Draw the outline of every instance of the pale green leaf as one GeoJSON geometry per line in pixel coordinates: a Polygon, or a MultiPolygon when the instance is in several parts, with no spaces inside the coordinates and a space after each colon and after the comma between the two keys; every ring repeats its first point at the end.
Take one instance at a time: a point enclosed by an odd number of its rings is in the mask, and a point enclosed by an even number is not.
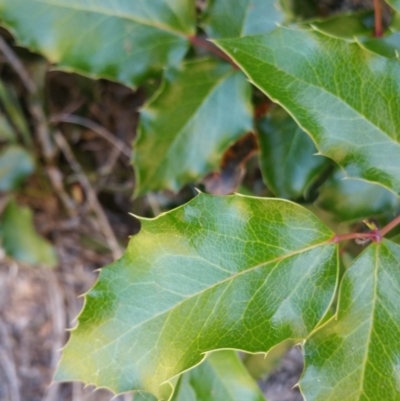
{"type": "Polygon", "coordinates": [[[363,179],[381,184],[398,193],[400,192],[400,114],[397,109],[400,102],[400,63],[372,53],[363,49],[357,44],[333,38],[312,30],[298,30],[281,27],[269,34],[235,39],[224,39],[217,42],[247,74],[252,82],[267,94],[270,98],[279,103],[292,115],[303,129],[310,134],[322,154],[334,160],[345,169],[349,176],[363,179]]]}
{"type": "Polygon", "coordinates": [[[382,186],[358,180],[347,179],[341,170],[336,170],[332,176],[319,188],[320,194],[316,202],[318,206],[333,213],[340,222],[351,221],[386,215],[391,218],[395,215],[396,209],[400,206],[398,197],[382,186]]]}
{"type": "Polygon", "coordinates": [[[203,27],[209,36],[213,38],[224,38],[235,37],[265,33],[270,31],[276,28],[277,24],[282,23],[284,19],[284,15],[277,0],[237,0],[233,5],[231,0],[209,0],[202,22],[203,27]]]}
{"type": "Polygon", "coordinates": [[[17,260],[34,266],[39,265],[47,267],[54,267],[58,262],[55,250],[51,244],[37,233],[34,227],[32,213],[29,208],[19,206],[12,200],[7,206],[4,211],[0,221],[0,240],[1,246],[9,256],[17,260]]]}
{"type": "Polygon", "coordinates": [[[224,151],[234,142],[252,128],[251,92],[250,86],[242,73],[233,69],[229,64],[207,59],[186,63],[181,70],[170,70],[166,72],[165,80],[159,94],[142,109],[139,131],[139,137],[134,149],[134,161],[137,177],[136,193],[141,194],[151,190],[170,189],[177,192],[184,184],[197,181],[205,175],[218,167],[224,151]]]}
{"type": "Polygon", "coordinates": [[[257,384],[249,374],[237,355],[234,351],[218,351],[210,354],[205,361],[198,366],[181,376],[173,396],[172,401],[266,401],[257,384]]]}
{"type": "Polygon", "coordinates": [[[400,277],[399,273],[400,257],[400,246],[386,240],[379,244],[373,244],[366,249],[346,272],[341,285],[337,315],[308,339],[305,345],[305,370],[300,386],[307,401],[373,401],[377,400],[396,401],[400,400],[400,277]]]}
{"type": "Polygon", "coordinates": [[[10,145],[0,152],[0,193],[16,189],[30,174],[32,174],[35,168],[35,163],[31,154],[23,148],[17,145],[10,145]]]}
{"type": "Polygon", "coordinates": [[[330,163],[329,159],[316,155],[317,151],[313,142],[285,110],[279,107],[274,107],[267,116],[258,123],[258,127],[260,151],[260,164],[264,180],[269,188],[276,196],[291,199],[297,199],[306,194],[307,190],[330,163]]]}
{"type": "Polygon", "coordinates": [[[240,349],[250,352],[265,352],[285,339],[302,340],[315,328],[328,309],[335,291],[337,276],[337,245],[332,242],[333,233],[309,212],[300,206],[284,200],[253,198],[237,195],[218,197],[201,194],[188,204],[154,219],[141,219],[141,232],[131,239],[125,255],[117,262],[101,271],[98,283],[86,296],[85,308],[79,318],[78,328],[74,330],[64,352],[56,378],[60,380],[77,380],[109,388],[118,393],[133,390],[144,390],[152,393],[161,399],[167,399],[171,393],[171,386],[166,381],[199,363],[207,352],[220,349],[240,349]]]}
{"type": "Polygon", "coordinates": [[[20,43],[33,51],[43,54],[48,59],[62,68],[86,74],[92,77],[103,77],[122,82],[128,85],[135,86],[151,73],[158,72],[166,65],[176,65],[182,59],[188,48],[187,37],[195,33],[195,16],[193,0],[161,0],[143,1],[121,0],[117,1],[109,0],[0,0],[0,19],[13,32],[20,43]]]}

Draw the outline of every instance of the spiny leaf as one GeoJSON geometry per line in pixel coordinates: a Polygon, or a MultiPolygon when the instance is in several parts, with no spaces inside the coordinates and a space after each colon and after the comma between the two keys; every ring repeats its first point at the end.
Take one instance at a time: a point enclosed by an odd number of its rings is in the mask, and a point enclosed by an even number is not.
{"type": "Polygon", "coordinates": [[[182,375],[179,381],[172,399],[172,401],[214,401],[218,400],[229,401],[266,401],[257,384],[249,374],[239,358],[234,351],[220,351],[211,353],[204,362],[197,367],[182,375]]]}
{"type": "Polygon", "coordinates": [[[166,65],[176,65],[181,60],[188,48],[187,36],[194,34],[195,30],[194,6],[192,0],[152,0],[151,7],[146,1],[80,0],[0,0],[0,15],[3,22],[16,36],[20,43],[34,51],[42,54],[62,68],[83,73],[93,77],[103,77],[122,82],[128,85],[135,86],[151,73],[158,72],[166,65]]]}
{"type": "Polygon", "coordinates": [[[279,28],[270,34],[234,39],[224,39],[217,42],[247,74],[252,82],[274,100],[282,105],[311,136],[322,154],[333,159],[344,168],[349,176],[360,178],[381,184],[398,193],[400,192],[400,114],[397,109],[400,102],[400,63],[396,60],[391,60],[371,53],[363,49],[357,44],[333,38],[312,30],[300,30],[284,28],[279,28]]]}
{"type": "Polygon", "coordinates": [[[252,129],[252,116],[250,100],[251,95],[250,86],[242,73],[233,69],[229,64],[206,59],[186,63],[181,70],[170,70],[166,72],[165,81],[159,93],[142,111],[139,132],[139,138],[135,147],[134,161],[137,174],[137,195],[153,190],[166,189],[177,191],[186,183],[195,182],[214,169],[218,168],[221,157],[230,144],[252,129]]]}
{"type": "Polygon", "coordinates": [[[209,0],[202,23],[207,34],[213,38],[222,38],[237,37],[265,33],[275,29],[277,25],[284,21],[284,15],[280,9],[280,5],[278,1],[272,0],[237,0],[234,4],[229,0],[209,0]]]}
{"type": "Polygon", "coordinates": [[[133,390],[145,390],[167,400],[171,393],[170,385],[164,383],[181,372],[198,364],[206,352],[221,349],[240,349],[251,352],[265,352],[275,345],[287,339],[298,341],[305,338],[317,325],[328,309],[335,291],[337,276],[337,247],[330,240],[334,234],[309,212],[300,206],[284,200],[253,198],[238,195],[223,197],[217,197],[201,194],[188,204],[154,219],[143,219],[140,233],[132,238],[124,257],[101,272],[98,283],[86,296],[86,306],[79,319],[79,324],[66,347],[56,378],[60,380],[78,380],[109,388],[118,393],[133,390]]]}
{"type": "Polygon", "coordinates": [[[337,315],[308,339],[305,345],[305,372],[300,384],[307,401],[362,401],[375,400],[396,401],[400,400],[400,276],[399,272],[400,258],[400,246],[386,240],[380,244],[373,244],[366,249],[346,272],[341,285],[337,315]]]}
{"type": "Polygon", "coordinates": [[[310,186],[324,170],[330,164],[329,159],[319,156],[314,156],[317,151],[313,142],[285,110],[279,107],[274,107],[267,116],[260,121],[257,126],[258,127],[260,150],[260,164],[263,177],[268,187],[276,196],[289,199],[297,199],[304,196],[310,186]]]}

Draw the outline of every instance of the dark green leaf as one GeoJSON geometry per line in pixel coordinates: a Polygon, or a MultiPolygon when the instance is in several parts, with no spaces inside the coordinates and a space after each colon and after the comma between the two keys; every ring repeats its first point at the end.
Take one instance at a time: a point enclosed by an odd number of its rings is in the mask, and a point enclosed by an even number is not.
{"type": "Polygon", "coordinates": [[[386,189],[378,185],[358,180],[348,179],[342,171],[338,170],[320,187],[320,194],[317,200],[317,205],[331,212],[337,217],[339,221],[352,221],[385,215],[393,216],[399,204],[399,199],[392,193],[386,189]]]}
{"type": "Polygon", "coordinates": [[[337,38],[346,39],[353,39],[356,37],[370,37],[373,35],[374,25],[374,17],[372,11],[361,11],[363,12],[337,15],[320,20],[314,21],[310,24],[319,31],[337,38]]]}
{"type": "Polygon", "coordinates": [[[256,383],[249,374],[234,351],[218,351],[210,354],[205,361],[198,366],[181,376],[172,399],[172,401],[266,401],[256,383]]]}
{"type": "Polygon", "coordinates": [[[17,260],[32,265],[42,265],[48,267],[54,267],[57,263],[57,258],[55,250],[49,242],[36,233],[33,223],[33,218],[31,210],[27,208],[19,206],[12,200],[5,209],[2,217],[0,238],[2,247],[8,255],[17,260]]]}
{"type": "Polygon", "coordinates": [[[278,1],[274,0],[237,0],[233,5],[231,0],[209,0],[208,5],[203,20],[203,26],[208,35],[213,38],[224,38],[235,37],[265,33],[270,31],[276,28],[277,24],[283,22],[284,15],[280,9],[280,5],[278,1]]]}
{"type": "Polygon", "coordinates": [[[0,192],[10,191],[15,189],[31,174],[32,174],[35,168],[35,163],[32,155],[23,148],[16,145],[10,145],[0,152],[0,192]]]}
{"type": "Polygon", "coordinates": [[[270,34],[234,39],[224,39],[217,42],[225,50],[246,73],[252,82],[262,90],[271,98],[285,107],[305,131],[311,135],[322,154],[333,159],[347,171],[348,176],[360,178],[381,184],[398,193],[400,192],[400,114],[397,109],[400,102],[400,63],[371,53],[363,49],[357,44],[333,38],[312,30],[300,30],[284,28],[279,28],[270,34]]]}
{"type": "Polygon", "coordinates": [[[373,400],[398,401],[400,397],[400,310],[399,306],[400,292],[400,277],[399,273],[400,257],[400,246],[386,240],[380,244],[373,244],[366,249],[346,272],[341,285],[337,315],[308,339],[305,345],[305,372],[300,384],[303,393],[308,401],[364,401],[373,400]]]}
{"type": "Polygon", "coordinates": [[[137,175],[137,193],[142,194],[148,191],[163,189],[179,190],[184,184],[198,180],[211,171],[218,168],[223,152],[236,140],[252,128],[252,115],[250,99],[251,95],[250,86],[241,72],[235,70],[228,64],[210,60],[187,62],[181,70],[171,70],[166,72],[165,82],[157,96],[142,110],[138,140],[135,147],[134,161],[137,175]]]}
{"type": "Polygon", "coordinates": [[[307,134],[303,131],[286,111],[278,107],[274,107],[268,115],[258,125],[260,152],[260,164],[263,177],[269,189],[276,195],[283,198],[297,199],[304,195],[309,187],[330,163],[329,160],[321,156],[314,156],[317,152],[314,144],[307,134]]]}
{"type": "Polygon", "coordinates": [[[171,388],[167,381],[181,372],[198,364],[207,352],[220,349],[240,349],[250,352],[264,352],[286,339],[302,340],[311,332],[323,317],[328,309],[335,291],[337,276],[337,246],[331,242],[333,233],[305,209],[288,201],[237,196],[217,197],[201,194],[189,203],[155,219],[141,219],[141,232],[133,237],[123,258],[101,271],[98,283],[86,296],[86,306],[79,318],[79,323],[64,351],[56,379],[61,380],[78,380],[109,388],[117,393],[133,390],[145,390],[163,399],[169,399],[171,388]]]}
{"type": "Polygon", "coordinates": [[[93,77],[102,77],[120,81],[128,85],[135,86],[152,72],[159,71],[166,65],[175,65],[180,62],[188,48],[187,37],[195,33],[194,5],[192,0],[152,0],[151,5],[146,1],[120,1],[98,0],[94,2],[78,0],[0,0],[0,15],[3,22],[15,35],[21,44],[41,54],[62,68],[83,73],[93,77]]]}

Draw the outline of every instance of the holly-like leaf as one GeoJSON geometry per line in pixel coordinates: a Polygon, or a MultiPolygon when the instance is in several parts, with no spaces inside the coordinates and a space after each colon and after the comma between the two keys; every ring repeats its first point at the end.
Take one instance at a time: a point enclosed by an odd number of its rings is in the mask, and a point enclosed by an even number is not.
{"type": "Polygon", "coordinates": [[[277,0],[237,0],[234,4],[229,0],[209,0],[208,5],[203,18],[202,25],[209,36],[213,38],[228,38],[265,33],[270,31],[276,28],[277,24],[282,23],[284,19],[284,15],[280,8],[281,6],[277,0]]]}
{"type": "Polygon", "coordinates": [[[365,219],[371,217],[378,217],[384,215],[391,217],[395,214],[396,209],[400,206],[398,197],[382,186],[358,180],[347,179],[341,170],[336,170],[332,176],[319,188],[320,194],[316,202],[318,206],[333,213],[340,222],[365,219]]]}
{"type": "Polygon", "coordinates": [[[158,95],[146,105],[142,111],[139,130],[139,138],[135,147],[134,161],[136,169],[137,179],[136,194],[142,194],[150,190],[170,189],[177,192],[185,183],[195,182],[211,171],[217,169],[224,151],[234,142],[252,128],[252,113],[250,100],[251,96],[250,86],[241,72],[233,69],[229,64],[207,59],[187,63],[179,70],[170,70],[166,72],[165,81],[158,95]]]}
{"type": "Polygon", "coordinates": [[[400,102],[400,63],[396,60],[391,60],[362,49],[358,44],[336,39],[312,30],[299,30],[280,27],[270,34],[233,39],[224,39],[217,42],[247,74],[252,82],[267,94],[270,98],[279,103],[292,115],[302,128],[311,135],[320,153],[331,158],[344,168],[349,176],[360,178],[383,185],[396,192],[400,193],[400,137],[398,128],[400,124],[400,114],[397,109],[400,102]]]}
{"type": "Polygon", "coordinates": [[[32,265],[42,265],[48,267],[55,267],[58,262],[57,256],[55,250],[51,244],[37,233],[33,224],[33,218],[31,210],[28,208],[18,206],[15,201],[11,201],[4,210],[0,223],[0,240],[1,246],[9,256],[19,261],[32,265]]]}
{"type": "Polygon", "coordinates": [[[317,151],[313,142],[285,110],[279,107],[274,107],[266,117],[259,122],[258,127],[260,150],[260,164],[263,177],[269,189],[276,195],[283,198],[293,199],[297,199],[304,196],[310,186],[322,172],[330,163],[329,159],[316,155],[317,151]]]}
{"type": "Polygon", "coordinates": [[[151,5],[146,1],[123,0],[119,1],[105,0],[88,1],[76,0],[0,0],[0,19],[13,32],[20,43],[34,51],[42,54],[61,68],[86,74],[92,77],[103,77],[122,82],[128,85],[135,86],[151,73],[158,72],[166,65],[175,65],[180,62],[188,48],[187,37],[194,34],[195,30],[194,6],[192,0],[152,0],[151,5]]]}
{"type": "Polygon", "coordinates": [[[400,293],[400,277],[399,273],[400,257],[400,246],[385,239],[382,243],[371,245],[362,253],[345,274],[341,285],[337,315],[307,340],[305,347],[305,370],[300,386],[307,401],[335,401],[339,400],[354,401],[380,400],[391,401],[398,401],[400,396],[400,311],[399,307],[400,293]]]}
{"type": "Polygon", "coordinates": [[[173,396],[172,401],[214,401],[218,400],[229,401],[266,401],[257,384],[249,374],[239,358],[234,351],[220,351],[211,353],[206,360],[197,367],[182,375],[180,378],[173,396]]]}
{"type": "Polygon", "coordinates": [[[35,163],[32,155],[23,148],[17,145],[10,145],[0,152],[0,192],[4,192],[16,189],[30,174],[32,174],[35,168],[35,163]]]}
{"type": "Polygon", "coordinates": [[[171,378],[199,363],[207,352],[220,349],[240,349],[251,352],[264,352],[286,339],[302,340],[313,330],[326,313],[336,288],[337,272],[337,247],[331,240],[333,233],[309,212],[300,206],[284,200],[254,198],[237,195],[218,197],[201,194],[186,205],[153,219],[143,219],[140,233],[132,238],[125,254],[119,261],[101,271],[98,283],[86,296],[85,308],[79,318],[79,323],[64,351],[56,380],[78,380],[109,388],[118,393],[133,390],[143,390],[153,393],[160,399],[168,399],[171,393],[171,386],[165,383],[171,378]]]}

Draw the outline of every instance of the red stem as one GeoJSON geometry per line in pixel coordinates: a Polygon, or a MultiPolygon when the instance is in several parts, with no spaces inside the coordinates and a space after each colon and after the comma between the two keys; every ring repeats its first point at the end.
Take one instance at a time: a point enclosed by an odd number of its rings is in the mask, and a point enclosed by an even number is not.
{"type": "Polygon", "coordinates": [[[230,63],[235,69],[239,69],[239,68],[235,62],[227,55],[222,51],[210,42],[205,39],[202,38],[197,36],[191,36],[188,38],[191,44],[195,46],[200,47],[214,54],[220,58],[230,63]]]}
{"type": "Polygon", "coordinates": [[[331,240],[331,242],[337,243],[342,241],[356,239],[368,239],[374,242],[380,242],[386,234],[400,224],[400,216],[397,217],[380,230],[375,230],[370,232],[364,233],[351,233],[339,235],[337,233],[331,240]]]}
{"type": "Polygon", "coordinates": [[[374,11],[375,27],[375,31],[374,33],[375,37],[382,37],[383,33],[383,28],[382,23],[383,19],[382,14],[382,7],[381,0],[374,0],[374,11]]]}

